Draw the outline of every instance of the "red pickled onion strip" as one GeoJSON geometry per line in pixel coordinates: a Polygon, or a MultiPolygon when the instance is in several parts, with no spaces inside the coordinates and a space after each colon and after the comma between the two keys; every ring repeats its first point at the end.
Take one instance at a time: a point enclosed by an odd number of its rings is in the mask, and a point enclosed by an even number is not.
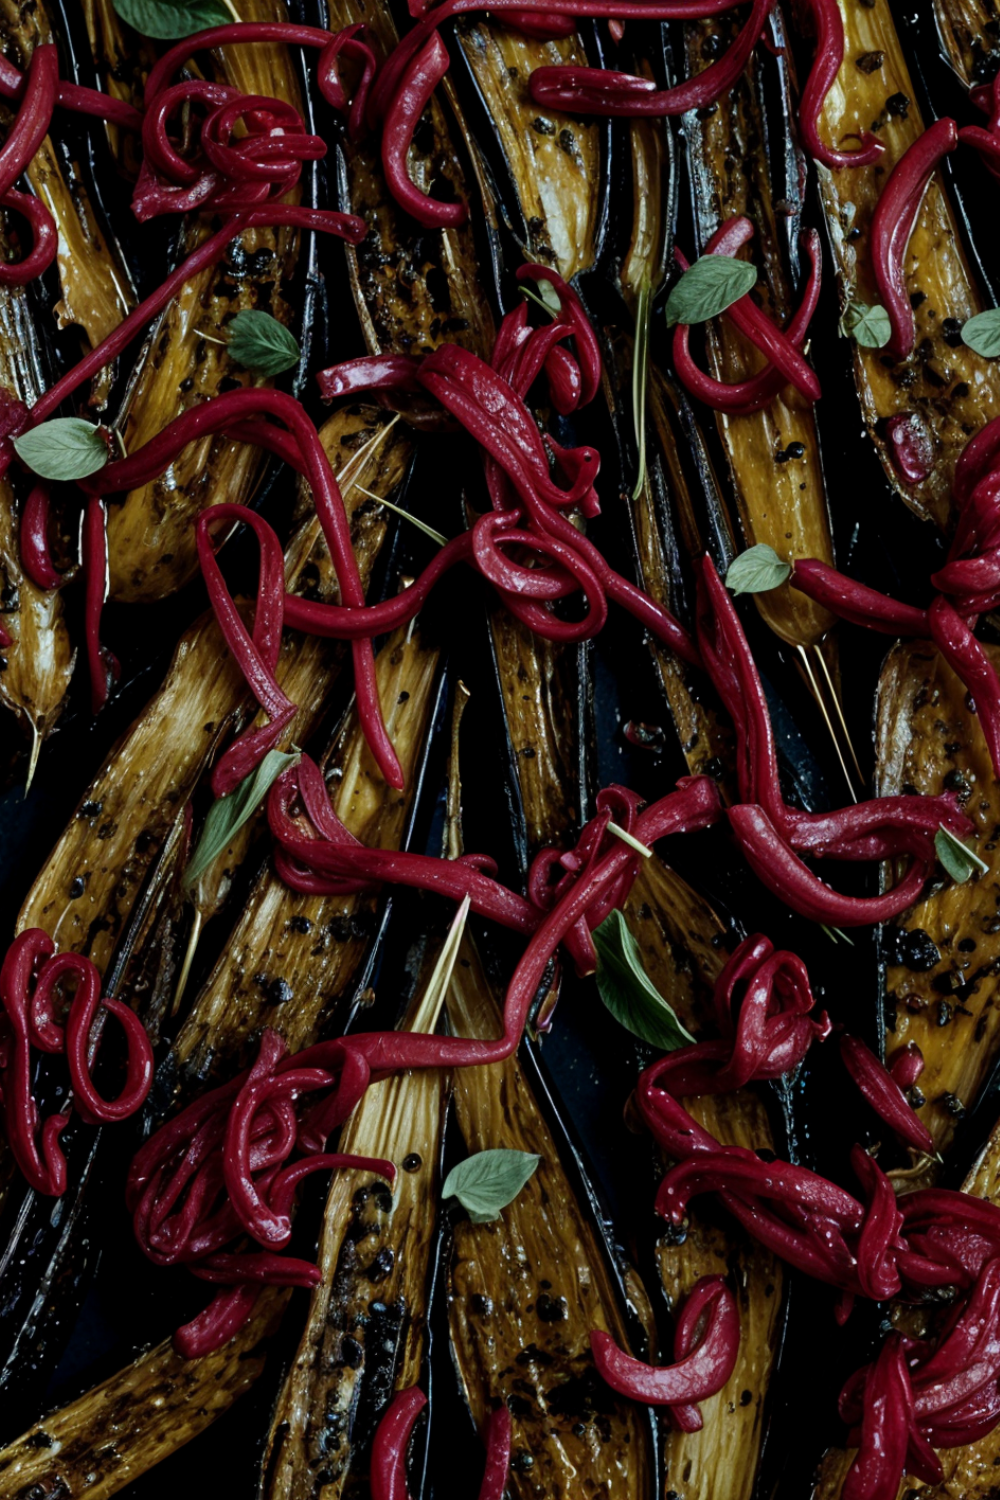
{"type": "Polygon", "coordinates": [[[533,101],[540,106],[602,116],[627,118],[677,116],[689,110],[709,107],[730,90],[743,72],[763,32],[775,0],[754,0],[750,16],[723,56],[699,74],[670,89],[658,90],[653,81],[637,76],[608,70],[568,65],[535,68],[530,77],[530,91],[533,101]]]}
{"type": "Polygon", "coordinates": [[[689,1355],[672,1366],[653,1367],[638,1360],[621,1349],[608,1333],[598,1330],[591,1331],[591,1347],[598,1370],[605,1382],[621,1395],[652,1405],[686,1405],[699,1402],[723,1389],[735,1367],[740,1338],[739,1314],[734,1296],[721,1277],[702,1278],[711,1284],[711,1294],[705,1298],[701,1311],[705,1321],[704,1332],[689,1355]]]}
{"type": "Polygon", "coordinates": [[[436,30],[408,64],[387,108],[383,130],[381,157],[387,184],[396,201],[420,223],[431,228],[462,225],[468,217],[468,206],[463,202],[446,203],[427,196],[417,188],[409,174],[407,158],[417,125],[435,89],[447,72],[450,62],[446,47],[436,30]]]}
{"type": "Polygon", "coordinates": [[[871,133],[861,134],[857,149],[846,151],[826,145],[819,136],[819,118],[844,62],[845,44],[844,27],[838,0],[804,0],[804,9],[808,12],[815,31],[815,39],[812,65],[802,93],[798,115],[798,123],[804,146],[813,158],[833,170],[871,165],[884,153],[884,144],[871,133]]]}
{"type": "Polygon", "coordinates": [[[911,145],[897,163],[885,184],[872,218],[870,240],[873,270],[881,302],[889,315],[892,331],[886,348],[888,356],[896,360],[908,359],[913,350],[915,339],[915,323],[905,281],[905,255],[925,190],[944,157],[954,149],[958,140],[958,130],[954,120],[943,118],[934,122],[911,145]]]}

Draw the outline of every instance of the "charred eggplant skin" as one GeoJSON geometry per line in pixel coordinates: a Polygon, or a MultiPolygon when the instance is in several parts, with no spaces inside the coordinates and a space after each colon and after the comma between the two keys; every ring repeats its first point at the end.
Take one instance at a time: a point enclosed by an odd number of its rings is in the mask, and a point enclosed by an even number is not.
{"type": "MultiPolygon", "coordinates": [[[[506,1401],[513,1420],[515,1458],[509,1483],[513,1495],[569,1493],[574,1482],[585,1492],[599,1485],[620,1496],[649,1497],[659,1494],[657,1432],[649,1410],[622,1402],[604,1389],[592,1361],[588,1336],[592,1327],[607,1328],[644,1358],[648,1355],[648,1298],[614,1238],[609,1215],[594,1189],[579,1148],[566,1129],[529,1041],[514,1059],[455,1076],[454,1126],[468,1153],[502,1145],[540,1156],[537,1172],[496,1224],[474,1224],[457,1210],[451,1214],[450,1242],[446,1256],[448,1309],[452,1354],[464,1402],[480,1432],[497,1400],[506,1401]]],[[[475,944],[467,943],[447,1000],[452,1028],[460,1035],[479,1035],[500,1024],[496,993],[475,944]]]]}
{"type": "MultiPolygon", "coordinates": [[[[107,1171],[109,1157],[122,1168],[121,1140],[103,1129],[89,1126],[72,1114],[59,1139],[67,1164],[68,1190],[59,1198],[45,1197],[16,1178],[7,1188],[0,1225],[3,1250],[0,1260],[0,1441],[6,1441],[30,1421],[42,1398],[52,1372],[72,1332],[75,1317],[102,1253],[96,1211],[118,1173],[107,1171]]],[[[116,995],[137,947],[148,933],[170,872],[169,857],[163,857],[152,866],[106,977],[106,994],[116,995]]],[[[66,1107],[69,1099],[69,1085],[55,1084],[44,1069],[35,1091],[43,1118],[66,1107]]],[[[98,1081],[107,1073],[107,1058],[100,1057],[95,1075],[98,1081]]],[[[10,1172],[10,1158],[4,1164],[5,1173],[10,1172]]]]}

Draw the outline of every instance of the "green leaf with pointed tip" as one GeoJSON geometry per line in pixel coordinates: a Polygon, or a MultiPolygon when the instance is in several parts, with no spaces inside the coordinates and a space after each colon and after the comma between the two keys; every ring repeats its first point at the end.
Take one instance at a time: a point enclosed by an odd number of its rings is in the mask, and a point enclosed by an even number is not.
{"type": "Polygon", "coordinates": [[[727,256],[710,254],[701,257],[684,272],[671,291],[665,309],[667,326],[702,323],[721,313],[751,290],[757,280],[757,271],[751,263],[727,256]]]}
{"type": "Polygon", "coordinates": [[[1000,356],[1000,309],[994,308],[983,311],[966,320],[961,331],[962,340],[973,351],[985,358],[994,358],[1000,356]]]}
{"type": "Polygon", "coordinates": [[[267,312],[248,310],[238,314],[228,326],[228,350],[231,357],[246,368],[255,370],[269,378],[296,366],[301,356],[300,346],[292,332],[267,312]]]}
{"type": "Polygon", "coordinates": [[[467,1158],[448,1173],[442,1189],[442,1198],[456,1197],[466,1210],[471,1220],[477,1223],[494,1222],[500,1215],[500,1211],[514,1200],[534,1173],[541,1158],[536,1155],[516,1150],[500,1148],[485,1150],[467,1158]]]}
{"type": "Polygon", "coordinates": [[[39,477],[52,481],[68,481],[83,478],[96,472],[107,464],[109,456],[108,444],[101,428],[80,418],[53,418],[12,439],[19,458],[39,477]]]}
{"type": "Polygon", "coordinates": [[[251,773],[227,796],[216,799],[209,810],[198,844],[184,872],[183,885],[188,892],[231,841],[235,834],[251,816],[282,772],[297,764],[301,757],[296,753],[286,753],[272,750],[266,754],[256,769],[251,773]]]}
{"type": "Polygon", "coordinates": [[[696,1040],[682,1024],[671,1007],[654,986],[645,971],[639,948],[620,911],[615,910],[592,933],[598,956],[598,965],[595,977],[602,1001],[617,1021],[634,1034],[658,1049],[672,1051],[696,1040]]]}
{"type": "Polygon", "coordinates": [[[113,0],[114,10],[121,19],[147,37],[163,40],[180,39],[215,25],[233,23],[234,15],[221,0],[113,0]]]}
{"type": "Polygon", "coordinates": [[[989,866],[974,851],[941,824],[935,838],[935,851],[940,864],[956,883],[962,884],[968,881],[977,870],[982,873],[989,873],[989,866]]]}
{"type": "Polygon", "coordinates": [[[726,586],[735,594],[768,592],[785,582],[792,572],[791,565],[785,561],[767,544],[756,544],[737,557],[730,566],[726,575],[726,586]]]}

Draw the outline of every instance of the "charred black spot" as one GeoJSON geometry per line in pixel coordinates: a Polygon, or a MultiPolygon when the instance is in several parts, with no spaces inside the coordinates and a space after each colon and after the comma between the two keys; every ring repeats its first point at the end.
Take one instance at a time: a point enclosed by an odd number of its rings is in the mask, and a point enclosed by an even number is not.
{"type": "Polygon", "coordinates": [[[939,949],[925,930],[919,928],[907,930],[889,927],[886,932],[888,962],[905,967],[916,972],[925,972],[931,970],[940,962],[941,956],[939,949]]]}

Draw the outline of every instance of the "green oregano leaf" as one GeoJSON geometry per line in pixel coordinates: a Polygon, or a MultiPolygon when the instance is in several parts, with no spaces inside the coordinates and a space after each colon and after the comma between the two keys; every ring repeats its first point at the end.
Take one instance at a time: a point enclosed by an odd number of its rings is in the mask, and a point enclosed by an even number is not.
{"type": "Polygon", "coordinates": [[[108,463],[109,449],[104,430],[80,418],[53,418],[12,439],[19,458],[39,477],[53,481],[68,481],[83,478],[96,472],[108,463]]]}
{"type": "Polygon", "coordinates": [[[757,271],[751,263],[726,256],[710,254],[701,257],[684,272],[671,291],[666,304],[666,319],[668,328],[678,324],[698,324],[718,315],[750,291],[757,281],[757,271]]]}
{"type": "Polygon", "coordinates": [[[785,561],[767,544],[756,544],[738,556],[729,567],[725,580],[726,586],[735,594],[768,592],[785,582],[792,572],[791,565],[785,561]]]}
{"type": "Polygon", "coordinates": [[[442,1198],[456,1197],[474,1223],[494,1222],[500,1215],[500,1211],[511,1203],[535,1172],[541,1157],[530,1153],[503,1148],[485,1150],[469,1157],[451,1170],[445,1179],[442,1190],[442,1198]]]}
{"type": "Polygon", "coordinates": [[[989,865],[942,824],[935,836],[935,852],[940,863],[950,877],[958,884],[966,883],[977,870],[982,873],[989,873],[989,865]]]}
{"type": "Polygon", "coordinates": [[[862,347],[878,349],[886,346],[891,336],[891,321],[885,308],[878,304],[870,305],[857,301],[851,301],[846,306],[840,320],[840,331],[842,336],[851,338],[862,347]]]}
{"type": "Polygon", "coordinates": [[[231,357],[244,367],[258,371],[266,377],[272,377],[294,367],[299,361],[301,354],[299,343],[289,329],[268,313],[248,310],[238,314],[228,326],[228,350],[231,357]]]}
{"type": "Polygon", "coordinates": [[[977,314],[965,321],[962,327],[961,336],[964,343],[975,352],[985,358],[994,358],[1000,356],[1000,309],[992,308],[977,314]]]}
{"type": "Polygon", "coordinates": [[[120,18],[147,37],[165,40],[177,40],[216,25],[232,23],[236,18],[223,0],[113,0],[114,9],[120,18]]]}
{"type": "Polygon", "coordinates": [[[620,911],[614,910],[592,934],[598,956],[598,965],[595,978],[601,999],[616,1020],[634,1034],[658,1049],[670,1052],[696,1040],[681,1023],[672,1008],[659,993],[645,972],[639,948],[620,911]]]}
{"type": "Polygon", "coordinates": [[[228,796],[216,799],[209,810],[199,841],[183,875],[183,886],[189,891],[219,855],[229,844],[236,833],[251,816],[282,772],[298,763],[301,755],[271,750],[258,765],[228,796]]]}

